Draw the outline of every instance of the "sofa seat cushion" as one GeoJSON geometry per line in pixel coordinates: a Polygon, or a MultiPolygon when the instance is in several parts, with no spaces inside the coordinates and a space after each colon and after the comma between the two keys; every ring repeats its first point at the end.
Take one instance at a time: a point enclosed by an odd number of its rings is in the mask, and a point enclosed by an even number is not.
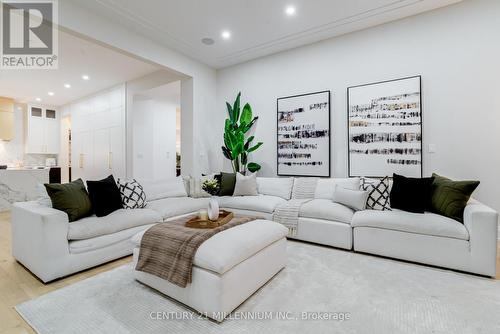
{"type": "Polygon", "coordinates": [[[262,195],[256,196],[245,196],[223,197],[219,197],[219,206],[222,208],[237,209],[269,213],[273,213],[276,207],[281,204],[286,203],[286,200],[282,198],[274,196],[262,195]]]}
{"type": "Polygon", "coordinates": [[[120,231],[139,226],[151,224],[162,220],[159,214],[153,210],[145,209],[121,209],[103,217],[90,216],[71,223],[68,227],[68,240],[82,240],[115,233],[120,231]]]}
{"type": "Polygon", "coordinates": [[[432,213],[427,212],[423,214],[412,213],[399,210],[387,211],[366,210],[357,212],[353,216],[352,227],[368,227],[386,229],[398,231],[425,235],[454,238],[464,240],[469,240],[469,233],[464,225],[452,219],[432,213]]]}
{"type": "MultiPolygon", "coordinates": [[[[216,234],[201,244],[196,253],[193,262],[195,266],[212,271],[219,274],[223,274],[234,267],[275,242],[286,237],[288,231],[283,225],[267,220],[258,219],[223,231],[216,234]]],[[[145,231],[142,231],[131,238],[131,242],[137,247],[139,247],[145,231]]],[[[162,224],[168,224],[167,221],[162,224]]]]}
{"type": "Polygon", "coordinates": [[[321,219],[345,223],[350,224],[354,214],[354,210],[343,205],[332,201],[327,199],[315,199],[310,201],[303,204],[300,209],[299,215],[300,217],[321,219]]]}
{"type": "Polygon", "coordinates": [[[127,229],[111,234],[96,237],[82,240],[73,240],[69,242],[69,249],[71,254],[79,254],[94,251],[108,247],[119,243],[127,242],[131,250],[134,245],[130,242],[130,238],[138,233],[145,231],[156,224],[149,224],[145,225],[127,229]]]}
{"type": "Polygon", "coordinates": [[[148,202],[147,208],[155,211],[160,214],[163,219],[165,219],[195,212],[201,209],[206,209],[208,206],[209,199],[207,198],[176,197],[166,198],[148,202]]]}

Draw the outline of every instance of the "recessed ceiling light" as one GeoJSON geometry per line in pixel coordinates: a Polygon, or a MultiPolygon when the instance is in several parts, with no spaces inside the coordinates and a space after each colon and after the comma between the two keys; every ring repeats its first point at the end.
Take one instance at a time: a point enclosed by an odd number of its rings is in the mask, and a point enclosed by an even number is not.
{"type": "Polygon", "coordinates": [[[42,99],[38,97],[35,99],[35,100],[39,102],[43,100],[42,99]]]}
{"type": "Polygon", "coordinates": [[[22,110],[22,108],[23,107],[19,106],[18,105],[17,110],[22,110]]]}
{"type": "Polygon", "coordinates": [[[49,91],[48,94],[50,96],[54,96],[54,92],[49,91]]]}
{"type": "Polygon", "coordinates": [[[204,44],[207,45],[212,45],[216,42],[211,38],[204,38],[200,41],[204,44]]]}
{"type": "Polygon", "coordinates": [[[67,83],[63,85],[65,86],[63,87],[67,88],[71,88],[71,85],[67,83]]]}
{"type": "Polygon", "coordinates": [[[296,14],[296,9],[295,7],[290,5],[286,7],[285,12],[288,16],[292,16],[296,14]]]}
{"type": "Polygon", "coordinates": [[[231,32],[227,30],[225,30],[221,32],[221,35],[223,39],[227,40],[231,38],[231,32]]]}
{"type": "Polygon", "coordinates": [[[82,79],[84,80],[88,80],[91,78],[87,75],[82,75],[82,79]]]}

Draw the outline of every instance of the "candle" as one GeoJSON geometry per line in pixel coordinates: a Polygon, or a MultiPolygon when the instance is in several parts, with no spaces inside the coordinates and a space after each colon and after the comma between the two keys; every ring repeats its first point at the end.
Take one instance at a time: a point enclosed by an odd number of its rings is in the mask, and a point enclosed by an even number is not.
{"type": "Polygon", "coordinates": [[[207,210],[203,210],[205,209],[198,211],[198,218],[201,220],[208,220],[208,214],[207,210]]]}

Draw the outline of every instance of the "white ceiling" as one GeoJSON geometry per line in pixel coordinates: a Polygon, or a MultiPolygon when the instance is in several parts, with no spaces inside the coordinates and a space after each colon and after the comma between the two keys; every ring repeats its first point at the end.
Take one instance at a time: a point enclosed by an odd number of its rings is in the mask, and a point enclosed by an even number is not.
{"type": "Polygon", "coordinates": [[[55,70],[0,70],[0,96],[10,97],[21,103],[39,103],[52,106],[59,106],[115,85],[140,77],[158,70],[159,68],[144,62],[110,49],[69,34],[59,31],[59,68],[55,70]],[[83,74],[89,75],[90,80],[85,81],[81,78],[83,74]],[[42,102],[35,102],[36,97],[42,98],[42,102]],[[64,83],[69,83],[71,88],[65,88],[64,83]],[[54,92],[54,96],[48,96],[49,91],[54,92]]]}
{"type": "Polygon", "coordinates": [[[460,0],[209,0],[150,0],[146,1],[128,0],[73,0],[79,4],[110,20],[114,21],[163,45],[181,52],[202,62],[217,68],[222,68],[262,56],[304,45],[417,14],[462,1],[460,0]],[[285,16],[285,8],[293,4],[296,8],[296,15],[292,17],[285,16]],[[224,28],[232,32],[232,38],[226,41],[221,38],[221,32],[224,28]],[[208,46],[201,43],[201,39],[206,37],[214,39],[216,44],[208,46]]]}

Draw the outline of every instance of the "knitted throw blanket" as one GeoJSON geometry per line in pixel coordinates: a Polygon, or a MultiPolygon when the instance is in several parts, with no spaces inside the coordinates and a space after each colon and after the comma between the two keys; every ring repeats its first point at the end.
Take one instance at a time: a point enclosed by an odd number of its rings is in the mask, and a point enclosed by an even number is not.
{"type": "Polygon", "coordinates": [[[277,222],[288,228],[288,236],[292,237],[296,236],[298,229],[298,219],[301,206],[313,199],[317,183],[317,178],[295,178],[292,195],[292,199],[277,207],[273,215],[273,221],[277,222]]]}

